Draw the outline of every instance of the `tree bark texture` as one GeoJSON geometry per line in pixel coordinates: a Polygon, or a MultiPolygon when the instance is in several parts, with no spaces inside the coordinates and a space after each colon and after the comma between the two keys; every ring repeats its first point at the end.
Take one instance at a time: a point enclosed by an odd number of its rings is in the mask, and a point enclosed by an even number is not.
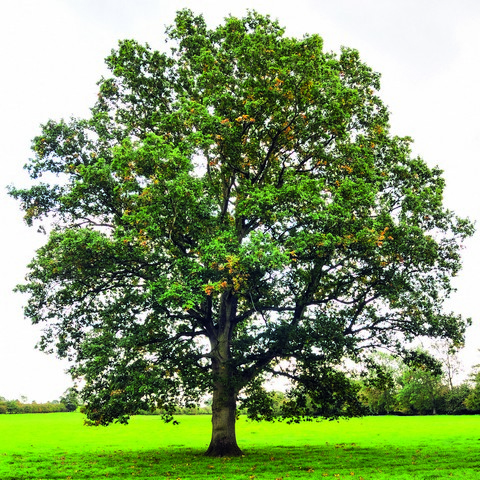
{"type": "Polygon", "coordinates": [[[212,413],[212,435],[210,444],[205,454],[206,456],[219,457],[226,457],[240,456],[244,453],[240,449],[237,444],[235,428],[236,416],[236,393],[233,388],[222,384],[217,384],[213,394],[212,413]]]}
{"type": "Polygon", "coordinates": [[[235,431],[236,413],[236,406],[238,387],[235,383],[234,376],[230,362],[230,345],[236,313],[237,299],[231,292],[226,292],[222,295],[219,322],[214,336],[210,338],[212,353],[212,371],[214,378],[214,383],[212,407],[212,435],[210,444],[205,455],[214,457],[233,456],[239,456],[243,454],[237,444],[235,431]]]}

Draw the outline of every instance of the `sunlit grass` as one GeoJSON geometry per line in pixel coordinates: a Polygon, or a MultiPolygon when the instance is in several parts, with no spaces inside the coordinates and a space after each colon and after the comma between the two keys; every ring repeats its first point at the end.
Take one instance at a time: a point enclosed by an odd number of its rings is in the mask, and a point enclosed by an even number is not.
{"type": "Polygon", "coordinates": [[[436,479],[451,478],[480,479],[480,416],[394,417],[368,417],[337,422],[306,423],[298,425],[251,423],[242,418],[238,423],[237,435],[239,443],[246,455],[240,458],[211,459],[203,456],[209,440],[211,419],[207,416],[185,416],[180,418],[180,425],[164,424],[159,417],[134,417],[129,426],[115,425],[107,427],[84,427],[81,414],[0,415],[0,476],[1,480],[130,478],[181,479],[291,479],[347,478],[360,480],[383,479],[436,479]]]}

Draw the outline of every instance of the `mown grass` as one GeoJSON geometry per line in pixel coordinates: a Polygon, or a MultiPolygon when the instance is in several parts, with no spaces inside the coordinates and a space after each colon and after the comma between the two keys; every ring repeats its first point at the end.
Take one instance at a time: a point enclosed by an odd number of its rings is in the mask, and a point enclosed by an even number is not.
{"type": "Polygon", "coordinates": [[[306,423],[298,425],[251,423],[242,418],[238,421],[237,438],[246,455],[239,458],[210,459],[203,456],[210,436],[210,418],[206,416],[185,416],[180,418],[180,425],[165,425],[159,417],[134,417],[129,426],[116,425],[96,428],[83,426],[83,417],[79,414],[0,415],[0,480],[65,479],[204,479],[312,479],[329,478],[366,480],[381,479],[440,479],[447,478],[480,479],[480,416],[392,417],[368,417],[337,422],[306,423]]]}

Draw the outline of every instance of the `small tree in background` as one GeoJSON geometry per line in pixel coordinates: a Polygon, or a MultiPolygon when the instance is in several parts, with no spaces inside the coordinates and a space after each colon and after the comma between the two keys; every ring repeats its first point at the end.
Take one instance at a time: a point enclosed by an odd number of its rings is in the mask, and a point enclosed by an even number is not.
{"type": "Polygon", "coordinates": [[[449,342],[444,340],[445,341],[438,341],[434,342],[431,348],[434,357],[442,363],[442,370],[448,386],[450,390],[454,390],[454,380],[462,370],[462,366],[458,354],[458,349],[463,346],[453,345],[449,342]]]}
{"type": "Polygon", "coordinates": [[[469,410],[478,412],[480,409],[480,365],[475,365],[473,372],[470,376],[473,387],[465,400],[465,405],[469,410]]]}
{"type": "Polygon", "coordinates": [[[60,403],[62,403],[65,407],[68,412],[70,412],[75,411],[80,404],[80,402],[77,390],[73,388],[68,388],[64,393],[60,399],[60,403]]]}
{"type": "Polygon", "coordinates": [[[401,354],[403,343],[423,335],[462,341],[467,321],[441,307],[452,290],[450,277],[459,271],[461,241],[473,233],[472,225],[444,208],[442,172],[410,154],[410,140],[389,133],[388,112],[378,95],[380,76],[362,62],[356,50],[342,49],[339,55],[324,52],[319,35],[289,38],[277,22],[251,11],[245,18],[228,17],[217,29],[208,29],[203,18],[187,10],[179,12],[166,38],[174,47],[168,55],[127,39],[106,60],[112,76],[101,79],[98,100],[89,118],[46,123],[32,145],[36,156],[26,166],[36,184],[26,189],[11,188],[11,194],[20,200],[28,224],[44,221],[51,234],[30,265],[26,283],[18,288],[29,295],[25,316],[46,326],[40,347],[73,360],[72,374],[85,380],[86,411],[93,424],[107,424],[116,419],[124,422],[139,409],[162,408],[168,416],[179,405],[191,405],[207,392],[212,392],[212,436],[207,455],[241,455],[235,436],[236,405],[240,394],[246,398],[249,416],[270,419],[275,405],[262,388],[264,375],[284,376],[293,384],[282,407],[285,415],[296,420],[315,413],[332,418],[362,413],[356,390],[340,366],[346,358],[359,362],[364,352],[384,346],[401,354]]]}
{"type": "Polygon", "coordinates": [[[445,413],[450,414],[463,414],[468,413],[467,400],[472,390],[471,386],[466,382],[459,385],[455,385],[445,393],[444,398],[444,405],[445,413]]]}
{"type": "Polygon", "coordinates": [[[397,400],[399,408],[406,412],[426,414],[437,414],[438,409],[443,408],[443,394],[447,391],[447,387],[442,384],[442,375],[420,368],[409,368],[402,376],[400,380],[401,388],[397,394],[397,400]]]}
{"type": "Polygon", "coordinates": [[[398,410],[397,394],[399,387],[399,382],[407,367],[403,362],[401,358],[395,357],[384,352],[374,352],[368,359],[361,377],[360,382],[361,388],[359,394],[361,399],[371,414],[386,414],[394,412],[398,410]]]}

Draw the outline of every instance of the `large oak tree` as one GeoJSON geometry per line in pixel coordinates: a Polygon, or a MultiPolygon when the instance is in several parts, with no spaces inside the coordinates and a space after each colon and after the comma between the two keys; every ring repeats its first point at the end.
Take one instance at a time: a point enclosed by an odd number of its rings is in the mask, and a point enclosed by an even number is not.
{"type": "Polygon", "coordinates": [[[100,80],[98,99],[88,118],[46,123],[32,145],[36,156],[26,166],[35,183],[28,188],[11,188],[11,194],[20,200],[27,222],[50,230],[47,242],[37,252],[21,290],[29,295],[25,316],[46,326],[40,346],[73,361],[72,374],[83,379],[89,419],[98,425],[125,419],[139,409],[162,408],[168,416],[175,404],[194,402],[209,391],[213,395],[212,436],[207,455],[240,455],[235,436],[236,403],[241,397],[253,418],[271,418],[272,402],[261,386],[266,375],[288,377],[292,386],[283,414],[294,419],[313,413],[327,417],[359,414],[356,392],[341,367],[345,359],[360,360],[363,352],[385,346],[400,352],[405,342],[422,335],[461,341],[467,321],[442,311],[442,303],[452,291],[450,277],[459,271],[461,240],[472,233],[472,225],[445,209],[441,201],[444,183],[440,170],[411,155],[410,140],[389,134],[388,111],[378,96],[379,75],[361,61],[357,51],[345,48],[338,54],[324,52],[318,34],[289,39],[277,22],[251,11],[242,19],[231,17],[212,31],[202,17],[184,9],[166,33],[171,51],[165,54],[127,39],[106,60],[112,76],[100,80]]]}

